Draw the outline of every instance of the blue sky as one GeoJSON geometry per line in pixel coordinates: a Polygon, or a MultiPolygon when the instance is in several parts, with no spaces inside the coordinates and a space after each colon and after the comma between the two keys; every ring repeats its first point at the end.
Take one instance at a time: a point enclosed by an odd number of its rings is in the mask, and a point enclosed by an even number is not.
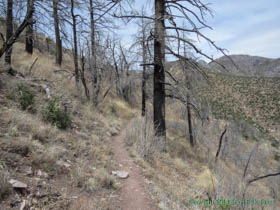
{"type": "MultiPolygon", "coordinates": [[[[205,3],[211,3],[210,7],[214,13],[213,18],[209,15],[206,19],[208,24],[214,29],[212,30],[209,29],[201,31],[206,35],[210,37],[219,46],[228,50],[228,54],[245,54],[261,56],[272,58],[280,58],[280,0],[205,0],[201,0],[205,3]]],[[[221,53],[210,47],[208,43],[200,39],[196,43],[199,48],[205,51],[208,55],[212,55],[216,58],[221,56],[221,53]]],[[[120,36],[124,37],[126,42],[130,43],[129,35],[136,32],[136,27],[132,24],[128,24],[119,32],[120,36]]],[[[140,8],[147,1],[135,1],[138,2],[134,4],[136,8],[140,8]]],[[[196,36],[190,35],[190,38],[197,40],[196,36]]]]}

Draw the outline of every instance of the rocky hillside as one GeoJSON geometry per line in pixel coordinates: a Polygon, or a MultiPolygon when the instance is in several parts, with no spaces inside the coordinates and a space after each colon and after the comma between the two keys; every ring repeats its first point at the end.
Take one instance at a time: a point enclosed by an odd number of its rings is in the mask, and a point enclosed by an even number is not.
{"type": "Polygon", "coordinates": [[[212,69],[218,72],[228,73],[240,76],[244,76],[265,77],[279,77],[280,75],[280,59],[271,59],[257,56],[241,55],[231,55],[229,56],[232,60],[232,61],[228,58],[224,56],[220,58],[216,59],[217,62],[225,66],[226,69],[222,68],[221,66],[216,63],[212,62],[209,65],[212,69]],[[231,62],[233,61],[236,65],[236,66],[231,62]]]}

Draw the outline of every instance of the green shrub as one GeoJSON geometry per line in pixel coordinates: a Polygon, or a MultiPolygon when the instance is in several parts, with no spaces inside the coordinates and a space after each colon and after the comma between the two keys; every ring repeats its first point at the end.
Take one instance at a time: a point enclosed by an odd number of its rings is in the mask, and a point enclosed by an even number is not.
{"type": "Polygon", "coordinates": [[[274,158],[276,161],[280,161],[280,154],[276,154],[275,153],[274,158]]]}
{"type": "Polygon", "coordinates": [[[22,110],[24,110],[28,109],[33,106],[34,102],[35,102],[34,97],[35,99],[35,93],[28,89],[26,86],[22,85],[18,85],[18,90],[20,95],[19,100],[22,110]]]}
{"type": "Polygon", "coordinates": [[[43,118],[44,121],[49,122],[53,125],[61,129],[66,129],[70,127],[72,122],[69,113],[63,110],[62,109],[57,98],[52,98],[54,99],[49,99],[46,106],[43,110],[42,112],[43,118]]]}
{"type": "Polygon", "coordinates": [[[278,143],[275,139],[273,142],[272,140],[271,146],[275,148],[279,148],[279,141],[278,143]]]}

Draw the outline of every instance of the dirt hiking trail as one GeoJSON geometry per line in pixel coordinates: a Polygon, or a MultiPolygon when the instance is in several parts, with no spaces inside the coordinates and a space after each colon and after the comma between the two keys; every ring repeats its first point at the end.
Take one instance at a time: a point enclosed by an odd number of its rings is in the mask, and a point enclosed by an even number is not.
{"type": "Polygon", "coordinates": [[[141,170],[138,165],[134,163],[132,158],[129,156],[124,143],[124,139],[126,135],[126,128],[114,139],[114,151],[115,157],[119,164],[120,168],[119,170],[127,171],[129,173],[129,177],[123,180],[123,188],[122,186],[120,201],[121,199],[121,210],[154,210],[158,209],[151,199],[150,199],[148,194],[144,191],[143,185],[146,184],[144,178],[141,174],[141,170]]]}

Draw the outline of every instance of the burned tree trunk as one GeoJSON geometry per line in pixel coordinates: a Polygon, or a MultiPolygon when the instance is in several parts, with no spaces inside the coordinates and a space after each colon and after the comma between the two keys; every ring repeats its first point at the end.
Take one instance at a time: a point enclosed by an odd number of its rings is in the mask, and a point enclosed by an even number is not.
{"type": "Polygon", "coordinates": [[[164,88],[165,76],[164,66],[165,60],[165,25],[164,20],[165,4],[165,0],[155,0],[155,24],[154,47],[154,94],[153,98],[154,114],[154,122],[155,134],[159,137],[163,137],[163,141],[165,141],[166,136],[165,113],[165,86],[164,88]]]}
{"type": "Polygon", "coordinates": [[[100,90],[100,84],[98,80],[98,71],[96,63],[96,52],[95,33],[95,23],[94,16],[93,1],[91,0],[89,1],[90,5],[90,26],[91,30],[90,34],[91,38],[91,63],[90,70],[91,68],[92,86],[92,100],[94,105],[97,105],[98,103],[98,97],[100,90]]]}
{"type": "Polygon", "coordinates": [[[28,12],[27,13],[23,21],[14,33],[12,33],[12,34],[9,39],[8,39],[4,42],[3,46],[0,50],[0,58],[4,55],[2,54],[9,52],[9,51],[12,47],[14,43],[15,43],[17,39],[23,31],[30,23],[30,18],[31,18],[34,11],[33,9],[28,12]]]}
{"type": "Polygon", "coordinates": [[[54,26],[55,30],[56,44],[56,64],[61,65],[62,61],[62,44],[60,36],[59,22],[58,13],[58,0],[53,0],[53,10],[54,26]]]}
{"type": "Polygon", "coordinates": [[[215,164],[217,162],[219,154],[221,149],[223,138],[225,134],[227,131],[227,124],[223,132],[220,137],[219,142],[218,148],[215,158],[215,164]]]}
{"type": "Polygon", "coordinates": [[[142,18],[142,56],[143,64],[142,81],[142,116],[145,116],[146,114],[146,67],[147,59],[146,57],[147,53],[147,49],[145,41],[146,41],[146,37],[143,20],[142,18]]]}
{"type": "MultiPolygon", "coordinates": [[[[142,80],[142,116],[145,116],[146,114],[146,65],[143,65],[142,80]]],[[[143,58],[143,61],[145,64],[144,60],[143,58]]]]}
{"type": "Polygon", "coordinates": [[[79,93],[79,77],[78,60],[78,49],[77,38],[76,21],[76,15],[74,13],[74,0],[71,0],[71,7],[72,23],[73,36],[74,42],[74,50],[73,54],[74,60],[75,76],[76,85],[78,93],[79,93]]]}
{"type": "Polygon", "coordinates": [[[87,100],[90,100],[89,90],[88,90],[86,81],[85,76],[85,58],[83,54],[83,52],[81,52],[81,80],[84,87],[85,94],[87,98],[87,100]]]}
{"type": "MultiPolygon", "coordinates": [[[[13,33],[13,0],[7,0],[7,9],[6,26],[6,43],[12,37],[13,33]]],[[[5,56],[5,61],[6,63],[11,64],[11,61],[12,47],[11,47],[6,51],[5,56]]]]}
{"type": "MultiPolygon", "coordinates": [[[[27,26],[26,31],[26,36],[25,51],[30,54],[32,55],[33,53],[33,22],[32,24],[33,20],[33,15],[30,19],[31,22],[30,25],[27,26]]],[[[33,9],[34,9],[34,1],[30,0],[28,0],[27,7],[27,12],[28,12],[33,9]]]]}
{"type": "Polygon", "coordinates": [[[193,148],[194,145],[194,139],[192,125],[192,118],[190,106],[190,97],[188,93],[187,94],[187,101],[186,105],[187,109],[188,123],[189,137],[190,143],[193,148]]]}

